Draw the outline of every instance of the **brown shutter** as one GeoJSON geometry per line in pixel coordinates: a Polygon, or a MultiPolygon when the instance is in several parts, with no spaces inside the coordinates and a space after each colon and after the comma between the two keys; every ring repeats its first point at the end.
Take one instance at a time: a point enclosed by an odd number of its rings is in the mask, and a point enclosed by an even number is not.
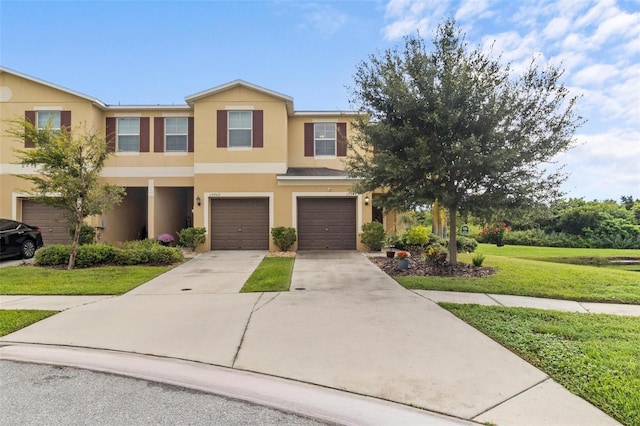
{"type": "Polygon", "coordinates": [[[164,118],[160,117],[154,117],[154,152],[164,152],[164,118]]]}
{"type": "Polygon", "coordinates": [[[106,117],[106,135],[107,149],[111,152],[115,152],[116,148],[116,118],[112,117],[106,117]]]}
{"type": "Polygon", "coordinates": [[[71,128],[71,111],[61,111],[61,129],[65,129],[66,128],[68,132],[71,128]]]}
{"type": "MultiPolygon", "coordinates": [[[[35,127],[36,125],[36,111],[25,111],[25,120],[31,124],[35,127]]],[[[33,141],[29,139],[25,130],[25,136],[24,147],[27,148],[31,148],[35,147],[35,145],[33,141]]]]}
{"type": "Polygon", "coordinates": [[[252,116],[253,114],[253,137],[252,146],[255,148],[263,148],[263,110],[254,110],[252,116]]]}
{"type": "Polygon", "coordinates": [[[140,152],[149,152],[150,144],[150,121],[149,117],[142,117],[138,120],[140,120],[140,152]]]}
{"type": "Polygon", "coordinates": [[[346,141],[347,133],[347,123],[336,123],[337,131],[337,156],[341,156],[343,157],[347,155],[347,145],[346,141]]]}
{"type": "Polygon", "coordinates": [[[194,117],[188,117],[188,152],[194,152],[194,117]]]}
{"type": "Polygon", "coordinates": [[[227,148],[227,110],[217,110],[217,148],[227,148]]]}
{"type": "Polygon", "coordinates": [[[314,157],[314,123],[304,123],[304,156],[309,157],[309,156],[314,157]]]}

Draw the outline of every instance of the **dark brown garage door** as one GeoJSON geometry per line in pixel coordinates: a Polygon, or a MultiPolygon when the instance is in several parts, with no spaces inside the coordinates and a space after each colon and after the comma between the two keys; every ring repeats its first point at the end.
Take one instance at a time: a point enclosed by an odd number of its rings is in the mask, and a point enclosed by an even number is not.
{"type": "Polygon", "coordinates": [[[269,202],[267,198],[253,198],[249,199],[212,199],[211,204],[211,250],[232,250],[236,249],[249,250],[269,250],[269,202]]]}
{"type": "Polygon", "coordinates": [[[299,198],[297,203],[298,213],[298,249],[303,250],[320,250],[324,249],[345,250],[356,250],[356,203],[354,198],[299,198]]]}
{"type": "Polygon", "coordinates": [[[30,225],[40,227],[44,244],[66,244],[72,242],[69,233],[69,221],[64,215],[64,211],[37,201],[27,200],[22,200],[22,221],[30,225]]]}

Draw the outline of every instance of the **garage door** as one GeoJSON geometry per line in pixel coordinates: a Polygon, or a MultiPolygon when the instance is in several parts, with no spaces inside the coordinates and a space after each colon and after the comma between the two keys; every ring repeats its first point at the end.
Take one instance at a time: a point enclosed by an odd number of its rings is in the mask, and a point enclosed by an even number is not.
{"type": "Polygon", "coordinates": [[[27,200],[22,200],[22,221],[30,225],[40,227],[44,244],[66,244],[72,242],[69,233],[69,221],[64,215],[64,211],[37,201],[27,200]]]}
{"type": "Polygon", "coordinates": [[[298,249],[303,250],[320,250],[324,249],[345,250],[356,250],[356,203],[354,198],[299,198],[297,203],[298,213],[298,249]]]}
{"type": "Polygon", "coordinates": [[[250,199],[212,199],[211,204],[211,250],[269,250],[269,202],[267,198],[252,198],[250,199]]]}

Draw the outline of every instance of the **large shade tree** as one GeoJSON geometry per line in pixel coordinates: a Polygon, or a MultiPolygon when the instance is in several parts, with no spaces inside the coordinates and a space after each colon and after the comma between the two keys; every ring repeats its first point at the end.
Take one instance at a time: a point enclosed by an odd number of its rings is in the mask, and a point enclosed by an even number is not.
{"type": "Polygon", "coordinates": [[[552,66],[540,67],[533,58],[523,75],[514,76],[510,67],[501,65],[500,59],[478,49],[471,49],[453,19],[438,26],[431,48],[419,35],[406,37],[403,45],[369,57],[357,66],[350,97],[353,107],[364,112],[355,125],[359,131],[350,142],[354,148],[346,163],[350,175],[360,179],[354,190],[361,192],[383,189],[382,205],[388,208],[409,209],[430,204],[436,200],[449,210],[450,262],[457,263],[455,239],[457,211],[484,214],[491,209],[521,207],[533,201],[560,197],[559,186],[566,176],[559,167],[548,172],[545,168],[555,156],[573,146],[573,135],[583,119],[575,114],[576,97],[560,82],[562,71],[552,66]]]}
{"type": "Polygon", "coordinates": [[[86,128],[53,130],[50,124],[40,130],[27,120],[20,119],[13,121],[8,133],[22,141],[29,140],[34,148],[16,150],[19,165],[34,167],[38,173],[17,175],[32,183],[32,189],[27,190],[31,197],[47,204],[64,210],[74,225],[74,231],[68,269],[74,269],[81,227],[86,217],[99,214],[120,203],[125,192],[123,187],[103,183],[100,178],[100,173],[110,153],[107,148],[107,142],[97,132],[86,128]]]}

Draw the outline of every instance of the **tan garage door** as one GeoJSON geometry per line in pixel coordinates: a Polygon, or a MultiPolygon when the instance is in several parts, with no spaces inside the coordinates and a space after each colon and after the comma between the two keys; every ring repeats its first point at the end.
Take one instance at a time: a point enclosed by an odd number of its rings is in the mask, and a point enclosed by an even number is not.
{"type": "Polygon", "coordinates": [[[321,250],[325,249],[342,250],[356,250],[356,205],[355,198],[299,198],[297,203],[298,221],[298,249],[303,250],[321,250]]]}
{"type": "Polygon", "coordinates": [[[249,199],[212,199],[211,204],[211,250],[269,250],[269,202],[267,198],[251,198],[249,199]]]}
{"type": "Polygon", "coordinates": [[[27,200],[22,200],[22,221],[30,225],[40,227],[44,244],[66,244],[72,242],[69,233],[69,221],[64,215],[64,211],[37,201],[27,200]]]}

